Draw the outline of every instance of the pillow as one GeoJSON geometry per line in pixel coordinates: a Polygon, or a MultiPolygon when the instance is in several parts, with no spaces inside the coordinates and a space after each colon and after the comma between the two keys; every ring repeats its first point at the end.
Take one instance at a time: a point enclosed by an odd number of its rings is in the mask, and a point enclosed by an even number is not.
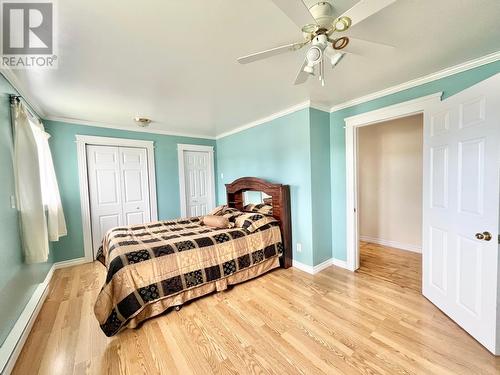
{"type": "Polygon", "coordinates": [[[228,219],[230,223],[234,223],[236,217],[237,217],[242,214],[242,212],[235,208],[228,207],[227,205],[223,205],[216,208],[209,213],[207,214],[209,215],[222,216],[228,219]]]}
{"type": "Polygon", "coordinates": [[[228,222],[234,223],[236,218],[243,213],[239,210],[234,208],[232,208],[225,206],[219,215],[224,217],[228,219],[230,221],[228,222]]]}
{"type": "Polygon", "coordinates": [[[205,225],[212,227],[224,229],[230,227],[230,224],[228,218],[221,216],[212,215],[208,215],[203,217],[202,223],[205,225]]]}
{"type": "Polygon", "coordinates": [[[252,233],[270,224],[274,223],[278,223],[278,221],[272,217],[258,213],[243,213],[237,217],[235,221],[235,226],[245,229],[252,233]]]}
{"type": "Polygon", "coordinates": [[[221,213],[225,207],[227,207],[226,205],[222,205],[215,208],[206,215],[208,216],[221,215],[221,213]]]}
{"type": "Polygon", "coordinates": [[[249,212],[253,212],[260,213],[266,215],[272,215],[273,212],[272,205],[266,204],[249,204],[245,206],[244,207],[244,211],[249,212]]]}

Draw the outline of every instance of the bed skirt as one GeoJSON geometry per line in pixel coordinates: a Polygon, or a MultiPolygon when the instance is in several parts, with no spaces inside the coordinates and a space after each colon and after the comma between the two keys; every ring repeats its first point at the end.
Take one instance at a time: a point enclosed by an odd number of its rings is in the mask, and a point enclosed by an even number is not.
{"type": "Polygon", "coordinates": [[[159,315],[163,313],[170,308],[181,305],[188,301],[192,300],[211,293],[215,291],[219,292],[226,290],[228,286],[238,284],[259,276],[271,270],[279,267],[279,257],[276,256],[250,267],[221,279],[198,286],[181,292],[175,295],[169,296],[149,304],[128,320],[126,327],[131,328],[135,328],[141,323],[146,320],[159,315]]]}

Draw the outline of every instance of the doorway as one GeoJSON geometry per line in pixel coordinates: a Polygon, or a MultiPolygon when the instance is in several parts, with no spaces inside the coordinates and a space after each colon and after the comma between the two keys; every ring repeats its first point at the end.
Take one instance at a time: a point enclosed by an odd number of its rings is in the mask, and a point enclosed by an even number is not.
{"type": "Polygon", "coordinates": [[[500,354],[500,346],[498,300],[498,253],[499,203],[498,146],[500,138],[500,98],[496,94],[500,85],[500,73],[442,100],[440,93],[383,108],[345,119],[346,133],[347,228],[346,232],[347,266],[353,271],[359,268],[359,232],[356,159],[357,135],[360,127],[419,113],[424,114],[423,194],[422,263],[422,294],[494,354],[500,354]]]}
{"type": "Polygon", "coordinates": [[[421,293],[422,277],[422,202],[423,198],[422,185],[423,175],[422,171],[423,161],[423,114],[418,114],[363,127],[358,130],[357,165],[357,188],[358,204],[360,267],[357,271],[369,275],[421,293]]]}
{"type": "Polygon", "coordinates": [[[150,141],[117,138],[76,135],[77,145],[78,167],[80,186],[80,194],[85,260],[92,261],[97,254],[103,234],[112,227],[124,225],[132,225],[157,220],[157,205],[154,152],[154,143],[150,141]]]}
{"type": "Polygon", "coordinates": [[[427,96],[383,108],[351,117],[345,118],[346,166],[346,268],[352,271],[357,270],[360,266],[359,237],[359,225],[357,185],[358,183],[357,160],[358,134],[359,129],[363,127],[401,118],[424,113],[441,101],[442,92],[438,92],[427,96]]]}

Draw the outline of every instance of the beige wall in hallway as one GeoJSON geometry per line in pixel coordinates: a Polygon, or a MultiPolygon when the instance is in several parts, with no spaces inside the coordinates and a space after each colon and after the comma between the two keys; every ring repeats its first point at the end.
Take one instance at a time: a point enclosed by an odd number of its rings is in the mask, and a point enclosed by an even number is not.
{"type": "Polygon", "coordinates": [[[422,158],[423,136],[423,120],[422,115],[416,115],[371,126],[366,126],[359,129],[358,146],[359,209],[360,227],[360,234],[362,238],[373,238],[407,245],[414,250],[421,248],[422,218],[422,158]]]}

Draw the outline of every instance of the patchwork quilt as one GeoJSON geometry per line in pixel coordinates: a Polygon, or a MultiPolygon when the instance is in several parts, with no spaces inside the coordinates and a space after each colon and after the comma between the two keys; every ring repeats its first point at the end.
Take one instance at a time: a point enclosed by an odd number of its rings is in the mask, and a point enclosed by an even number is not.
{"type": "Polygon", "coordinates": [[[94,312],[104,333],[108,336],[114,335],[127,326],[134,326],[141,321],[160,314],[180,301],[185,301],[222,288],[216,286],[217,281],[223,285],[224,279],[231,278],[231,284],[257,276],[279,265],[278,258],[283,250],[281,234],[277,221],[271,217],[259,214],[246,214],[241,217],[232,229],[219,229],[203,225],[200,217],[150,223],[141,225],[113,228],[105,236],[97,258],[106,266],[107,273],[105,284],[99,294],[95,305],[94,312]]]}

